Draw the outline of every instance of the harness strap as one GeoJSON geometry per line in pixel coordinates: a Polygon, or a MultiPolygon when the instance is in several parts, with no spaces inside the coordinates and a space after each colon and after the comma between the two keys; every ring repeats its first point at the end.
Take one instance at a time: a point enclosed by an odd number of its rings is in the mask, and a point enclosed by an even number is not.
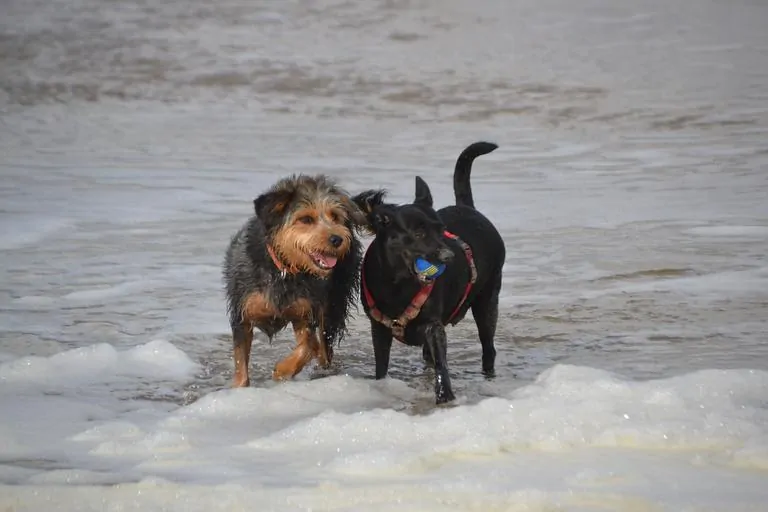
{"type": "Polygon", "coordinates": [[[457,236],[455,234],[451,233],[446,230],[443,235],[458,242],[464,251],[471,273],[470,281],[466,285],[464,293],[461,299],[449,318],[448,323],[456,316],[466,300],[471,290],[477,279],[477,271],[473,256],[473,253],[471,247],[457,236]]]}
{"type": "MultiPolygon", "coordinates": [[[[429,281],[422,286],[400,316],[396,319],[392,319],[383,314],[375,305],[375,301],[366,284],[364,267],[368,254],[367,250],[363,260],[363,269],[361,273],[362,289],[364,297],[369,309],[369,313],[374,320],[391,329],[393,336],[399,341],[404,342],[405,329],[408,323],[418,316],[424,304],[431,294],[435,281],[429,281]]],[[[466,285],[463,296],[449,318],[449,323],[457,314],[465,302],[471,290],[477,279],[477,272],[471,247],[454,234],[446,230],[443,235],[458,242],[463,249],[469,265],[471,273],[470,281],[466,285]]]]}
{"type": "Polygon", "coordinates": [[[435,285],[433,281],[421,287],[417,293],[401,315],[397,319],[392,319],[383,314],[379,309],[375,307],[375,302],[366,284],[364,275],[363,273],[362,280],[363,290],[370,314],[376,321],[391,329],[394,337],[399,341],[404,342],[404,334],[407,324],[412,320],[417,317],[435,285]]]}

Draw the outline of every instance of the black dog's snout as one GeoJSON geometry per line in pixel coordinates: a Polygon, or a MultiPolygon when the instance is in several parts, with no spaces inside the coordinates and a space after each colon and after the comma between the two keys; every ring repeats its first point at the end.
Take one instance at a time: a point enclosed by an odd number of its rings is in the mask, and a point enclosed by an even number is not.
{"type": "Polygon", "coordinates": [[[452,261],[454,257],[454,253],[450,249],[446,248],[443,248],[438,251],[437,255],[437,259],[438,259],[440,263],[448,263],[452,261]]]}
{"type": "Polygon", "coordinates": [[[332,235],[329,237],[329,241],[333,246],[338,248],[343,242],[343,238],[340,236],[336,235],[332,235]]]}

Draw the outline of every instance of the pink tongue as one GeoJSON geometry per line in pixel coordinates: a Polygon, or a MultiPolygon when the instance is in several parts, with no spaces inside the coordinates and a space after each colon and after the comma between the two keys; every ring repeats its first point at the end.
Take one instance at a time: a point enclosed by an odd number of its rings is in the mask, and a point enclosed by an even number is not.
{"type": "Polygon", "coordinates": [[[337,262],[337,258],[333,256],[321,255],[323,254],[317,254],[316,256],[317,260],[321,261],[325,266],[331,268],[335,266],[337,262]]]}

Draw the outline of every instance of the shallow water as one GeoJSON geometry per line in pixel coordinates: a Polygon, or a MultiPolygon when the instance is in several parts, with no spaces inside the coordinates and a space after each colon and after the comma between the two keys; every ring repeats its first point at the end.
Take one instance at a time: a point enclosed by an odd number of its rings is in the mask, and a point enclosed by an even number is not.
{"type": "Polygon", "coordinates": [[[104,502],[122,510],[676,510],[760,510],[768,498],[768,328],[768,150],[768,7],[756,1],[480,1],[244,2],[8,1],[0,6],[0,271],[0,510],[104,510],[104,502]],[[271,365],[290,350],[290,333],[254,343],[251,390],[228,390],[233,365],[219,268],[228,239],[252,211],[251,199],[280,176],[298,172],[331,174],[353,192],[375,185],[388,187],[394,200],[409,201],[417,173],[429,182],[438,206],[452,201],[451,170],[461,148],[476,140],[494,140],[501,148],[475,162],[473,185],[476,203],[497,225],[507,244],[495,380],[483,379],[472,317],[449,331],[449,357],[458,404],[435,409],[431,374],[422,368],[420,351],[395,345],[389,380],[375,382],[367,321],[358,315],[330,376],[309,368],[293,382],[276,385],[268,379],[271,365]]]}

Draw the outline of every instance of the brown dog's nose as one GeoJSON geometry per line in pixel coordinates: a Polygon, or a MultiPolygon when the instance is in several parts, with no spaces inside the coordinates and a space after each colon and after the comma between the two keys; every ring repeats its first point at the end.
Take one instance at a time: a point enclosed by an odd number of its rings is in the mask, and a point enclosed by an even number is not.
{"type": "Polygon", "coordinates": [[[342,243],[343,242],[343,238],[337,235],[332,235],[329,237],[329,241],[333,246],[338,248],[342,243]]]}

